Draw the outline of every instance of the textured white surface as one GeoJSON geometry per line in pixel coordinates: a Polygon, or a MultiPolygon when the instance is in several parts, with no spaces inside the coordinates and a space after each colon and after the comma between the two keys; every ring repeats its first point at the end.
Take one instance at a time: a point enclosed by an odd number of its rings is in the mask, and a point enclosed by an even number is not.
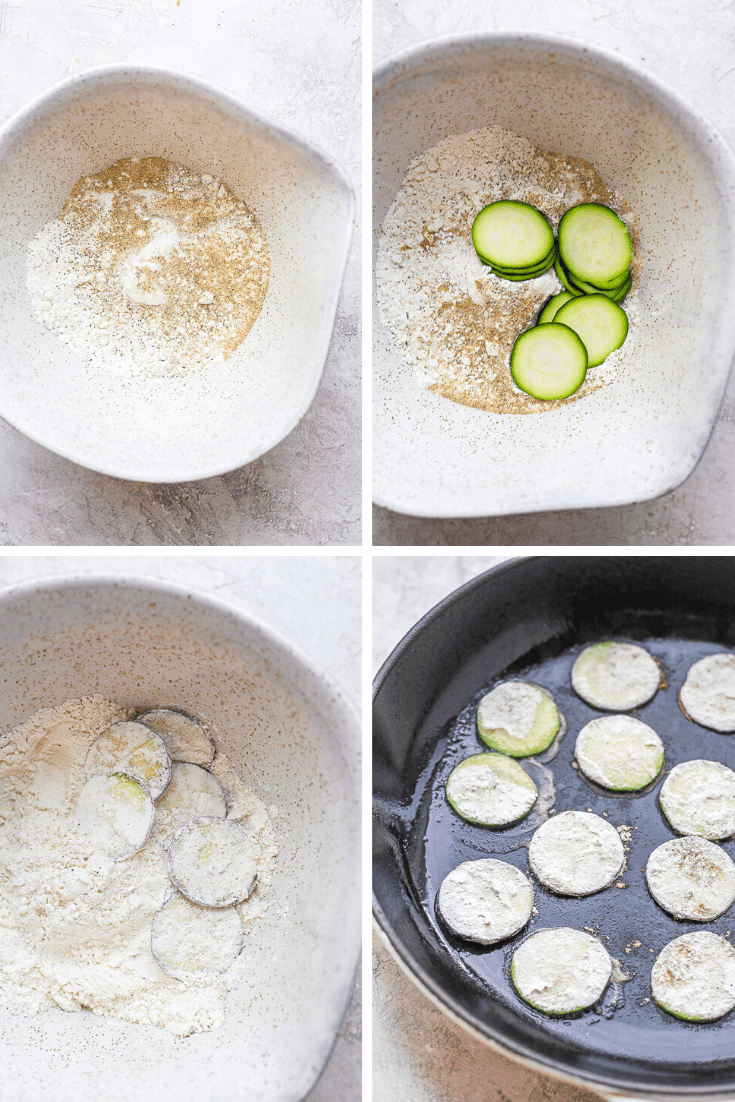
{"type": "MultiPolygon", "coordinates": [[[[39,447],[5,423],[0,421],[0,542],[7,545],[187,545],[355,543],[359,538],[360,442],[359,251],[353,243],[326,368],[314,403],[295,431],[258,461],[229,474],[201,482],[162,486],[119,481],[87,471],[39,447]]],[[[2,121],[58,81],[96,65],[132,61],[170,67],[211,82],[314,141],[342,163],[358,187],[360,137],[359,112],[360,5],[354,0],[317,0],[306,8],[292,0],[195,4],[194,0],[134,0],[97,2],[36,0],[0,6],[0,115],[2,121]]]]}
{"type": "MultiPolygon", "coordinates": [[[[603,0],[565,0],[561,5],[535,0],[490,0],[467,0],[460,7],[416,0],[374,0],[374,61],[430,38],[463,30],[535,30],[569,35],[632,59],[672,86],[717,127],[731,146],[735,144],[735,109],[732,96],[735,80],[732,58],[735,41],[735,13],[725,0],[705,0],[694,8],[678,0],[625,0],[616,6],[603,0]]],[[[715,430],[698,468],[681,487],[651,502],[618,507],[521,515],[512,517],[427,521],[376,509],[373,539],[376,544],[481,545],[591,544],[606,545],[730,544],[735,537],[735,515],[731,507],[735,492],[735,385],[732,380],[715,430]]]]}
{"type": "MultiPolygon", "coordinates": [[[[459,1025],[447,1018],[404,974],[376,934],[373,949],[373,1102],[576,1102],[600,1102],[601,1096],[594,1092],[569,1086],[542,1073],[533,1072],[485,1045],[459,1025]]],[[[373,564],[373,670],[377,670],[406,632],[441,599],[472,578],[504,560],[498,556],[375,558],[373,564]]]]}
{"type": "MultiPolygon", "coordinates": [[[[357,558],[298,558],[110,557],[103,558],[30,556],[0,559],[0,588],[36,578],[119,573],[129,576],[165,580],[217,598],[261,619],[320,666],[356,707],[360,707],[360,685],[361,619],[360,615],[361,571],[357,558]]],[[[308,1095],[308,1102],[358,1102],[360,1097],[360,997],[358,985],[322,1079],[308,1095]]]]}

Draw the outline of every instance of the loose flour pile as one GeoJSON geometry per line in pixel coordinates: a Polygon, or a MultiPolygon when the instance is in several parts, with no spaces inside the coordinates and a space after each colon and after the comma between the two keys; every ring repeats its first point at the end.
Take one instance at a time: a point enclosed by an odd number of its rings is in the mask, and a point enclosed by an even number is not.
{"type": "MultiPolygon", "coordinates": [[[[198,978],[175,979],[158,966],[151,952],[151,923],[166,899],[176,897],[169,878],[167,849],[170,837],[180,820],[164,798],[156,807],[152,833],[141,850],[125,860],[112,861],[98,850],[77,823],[74,809],[85,782],[85,762],[90,746],[110,725],[132,717],[128,709],[96,695],[40,711],[5,737],[0,746],[0,989],[10,1005],[36,1012],[56,1006],[69,1011],[84,1009],[133,1022],[163,1026],[181,1036],[212,1030],[222,1022],[224,994],[241,980],[245,965],[241,957],[228,970],[198,978]]],[[[211,912],[234,924],[237,913],[245,933],[265,910],[276,857],[271,822],[263,805],[243,783],[219,751],[208,768],[222,785],[227,798],[227,817],[246,828],[258,874],[256,887],[246,901],[227,912],[211,912]]]]}
{"type": "Polygon", "coordinates": [[[543,303],[562,288],[553,271],[531,281],[511,282],[496,277],[481,262],[472,244],[471,227],[481,208],[500,199],[524,200],[544,213],[555,230],[565,210],[579,203],[596,202],[612,207],[629,227],[634,243],[633,288],[623,304],[630,323],[626,344],[589,372],[579,390],[563,402],[571,402],[610,383],[634,346],[638,315],[636,290],[641,272],[635,218],[625,199],[608,189],[592,165],[583,160],[539,150],[524,138],[496,126],[444,139],[412,162],[397,196],[386,215],[378,251],[377,278],[381,317],[415,368],[421,385],[451,400],[496,413],[537,413],[558,407],[560,401],[541,401],[521,391],[510,376],[510,352],[518,335],[533,324],[543,303]]]}
{"type": "Polygon", "coordinates": [[[77,181],[59,217],[50,221],[30,243],[28,254],[28,288],[38,317],[91,365],[126,375],[180,375],[226,359],[244,340],[261,311],[269,282],[270,264],[267,244],[256,218],[222,181],[154,157],[121,159],[109,168],[77,181]]]}

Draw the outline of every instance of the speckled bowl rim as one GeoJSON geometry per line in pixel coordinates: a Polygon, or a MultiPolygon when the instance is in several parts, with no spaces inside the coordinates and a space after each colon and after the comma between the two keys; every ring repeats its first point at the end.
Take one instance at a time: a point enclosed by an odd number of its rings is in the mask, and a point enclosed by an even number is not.
{"type": "MultiPolygon", "coordinates": [[[[572,37],[519,29],[498,31],[469,31],[431,38],[389,56],[373,67],[373,96],[409,75],[421,64],[441,61],[463,47],[492,46],[535,47],[537,51],[549,50],[569,58],[596,63],[611,76],[622,77],[637,83],[656,98],[677,120],[686,119],[692,132],[709,142],[712,168],[722,192],[730,217],[728,229],[731,245],[725,281],[735,300],[735,153],[712,124],[669,85],[633,61],[614,52],[572,37]]],[[[639,495],[610,496],[602,500],[577,504],[567,501],[541,503],[523,508],[522,513],[618,506],[654,499],[677,488],[694,472],[708,445],[716,426],[735,358],[735,315],[720,317],[714,336],[717,342],[716,371],[711,372],[722,380],[712,392],[717,398],[716,411],[697,453],[680,455],[678,466],[662,473],[659,488],[639,495]]],[[[489,514],[487,507],[437,510],[411,506],[412,486],[405,483],[401,497],[381,487],[373,486],[373,500],[375,504],[402,514],[435,519],[459,517],[480,517],[509,514],[511,509],[489,514]]]]}
{"type": "MultiPolygon", "coordinates": [[[[252,645],[259,648],[264,659],[285,682],[301,694],[306,703],[315,704],[333,717],[333,735],[338,731],[348,736],[340,741],[343,762],[353,779],[356,805],[359,809],[361,789],[360,775],[361,719],[355,707],[318,664],[284,636],[253,614],[197,588],[132,573],[96,572],[45,575],[0,587],[0,614],[7,603],[50,592],[112,588],[147,591],[153,596],[159,595],[179,600],[183,607],[202,606],[224,623],[228,621],[247,630],[253,637],[252,645]]],[[[314,1052],[314,1061],[305,1073],[300,1089],[304,1096],[311,1091],[324,1072],[336,1043],[352,994],[360,950],[362,931],[358,884],[358,907],[353,907],[354,923],[343,928],[348,934],[345,955],[353,957],[353,966],[342,986],[341,997],[336,1008],[334,1032],[327,1045],[314,1052]]],[[[359,811],[353,826],[357,866],[361,860],[361,825],[359,811]]]]}
{"type": "MultiPolygon", "coordinates": [[[[35,125],[37,112],[53,109],[54,103],[86,85],[92,87],[114,82],[121,77],[159,80],[173,87],[192,92],[214,105],[244,116],[259,128],[276,136],[285,144],[311,158],[343,194],[348,208],[343,240],[331,263],[331,291],[325,306],[321,339],[314,354],[315,368],[300,405],[287,420],[281,423],[272,440],[255,456],[244,446],[231,448],[229,456],[208,464],[192,463],[190,469],[180,468],[165,477],[157,474],[154,480],[130,464],[123,470],[109,466],[101,456],[97,462],[71,448],[63,450],[46,442],[42,429],[11,419],[5,413],[0,389],[0,416],[36,443],[77,464],[100,473],[127,480],[173,483],[204,480],[230,472],[255,461],[276,446],[292,432],[311,406],[323,374],[335,323],[337,308],[354,229],[355,207],[354,188],[344,168],[317,144],[215,85],[194,76],[164,67],[133,63],[117,63],[87,69],[54,85],[27,103],[0,127],[0,166],[11,143],[18,139],[26,128],[35,125]]],[[[173,460],[171,466],[181,467],[181,460],[173,460]]]]}

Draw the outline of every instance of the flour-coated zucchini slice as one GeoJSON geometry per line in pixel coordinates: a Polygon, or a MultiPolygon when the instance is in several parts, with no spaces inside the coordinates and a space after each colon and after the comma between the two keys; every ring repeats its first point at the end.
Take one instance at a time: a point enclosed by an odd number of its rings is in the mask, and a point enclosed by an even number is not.
{"type": "Polygon", "coordinates": [[[162,737],[141,722],[123,721],[112,726],[102,733],[89,750],[85,765],[86,777],[90,778],[99,773],[114,771],[127,774],[142,782],[155,802],[167,790],[171,777],[171,759],[162,737]]]}
{"type": "Polygon", "coordinates": [[[663,813],[673,829],[680,834],[701,836],[715,841],[731,837],[735,832],[735,772],[721,763],[700,759],[695,759],[676,765],[669,774],[660,791],[659,800],[663,813]]]}
{"type": "Polygon", "coordinates": [[[243,931],[240,914],[235,907],[220,910],[196,906],[179,893],[174,893],[154,915],[151,931],[151,952],[158,965],[172,977],[183,981],[220,973],[230,968],[242,950],[243,931]]]}
{"type": "Polygon", "coordinates": [[[724,913],[735,900],[735,865],[723,848],[713,842],[697,836],[687,836],[673,839],[660,845],[650,854],[645,869],[646,880],[651,894],[660,907],[679,920],[706,922],[712,921],[724,913]]]}
{"type": "Polygon", "coordinates": [[[666,945],[656,959],[652,969],[651,980],[652,993],[656,1003],[669,1013],[684,1020],[696,1022],[712,1021],[723,1016],[735,1007],[735,950],[726,939],[709,931],[698,931],[677,937],[666,945]]]}
{"type": "Polygon", "coordinates": [[[648,725],[633,717],[625,715],[613,715],[591,720],[580,731],[575,744],[575,757],[583,774],[596,783],[613,791],[638,791],[646,787],[658,776],[664,764],[664,747],[657,733],[648,725]]]}
{"type": "Polygon", "coordinates": [[[531,883],[521,871],[507,862],[491,858],[461,863],[444,878],[437,897],[437,909],[444,923],[456,936],[486,945],[490,945],[512,936],[524,927],[530,919],[534,901],[534,891],[531,883]]]}
{"type": "Polygon", "coordinates": [[[188,714],[172,709],[154,709],[138,715],[138,721],[149,727],[162,737],[169,751],[172,761],[184,761],[204,767],[210,765],[214,757],[215,749],[213,740],[198,720],[188,714]]]}
{"type": "Polygon", "coordinates": [[[556,294],[549,299],[543,308],[539,316],[537,324],[547,324],[554,320],[556,314],[560,308],[575,297],[569,291],[563,291],[556,294]]]}
{"type": "Polygon", "coordinates": [[[613,283],[629,268],[633,253],[630,234],[626,225],[613,210],[601,204],[585,203],[573,207],[564,214],[558,226],[559,257],[572,276],[597,285],[601,282],[613,283]]]}
{"type": "Polygon", "coordinates": [[[168,789],[157,805],[157,813],[167,813],[166,825],[168,830],[172,831],[189,820],[202,816],[225,819],[227,814],[227,801],[224,788],[215,776],[200,766],[188,762],[174,761],[172,768],[172,778],[168,789]]]}
{"type": "Polygon", "coordinates": [[[538,791],[532,779],[514,759],[499,753],[481,753],[465,759],[452,770],[446,784],[447,800],[455,811],[467,821],[486,826],[499,827],[514,823],[526,816],[537,799],[538,791]]]}
{"type": "Polygon", "coordinates": [[[97,849],[115,861],[123,860],[141,849],[150,834],[154,813],[154,805],[149,793],[137,779],[119,772],[96,773],[82,788],[76,807],[76,819],[82,829],[97,849]]]}
{"type": "Polygon", "coordinates": [[[540,264],[554,247],[554,236],[551,226],[543,214],[530,204],[511,200],[502,200],[487,205],[475,218],[472,229],[472,238],[477,253],[490,264],[505,269],[528,269],[540,264]]]}
{"type": "Polygon", "coordinates": [[[526,939],[514,953],[511,966],[511,980],[518,995],[531,1006],[549,1015],[561,1016],[587,1009],[601,998],[611,978],[613,963],[607,951],[599,940],[586,932],[564,927],[539,930],[526,939]]]}
{"type": "Polygon", "coordinates": [[[533,835],[529,848],[529,862],[531,870],[538,880],[556,894],[580,897],[592,894],[609,886],[621,873],[625,860],[625,853],[619,833],[608,821],[592,813],[569,810],[546,820],[533,835]]]}
{"type": "Polygon", "coordinates": [[[590,294],[569,302],[558,311],[554,321],[567,326],[575,331],[584,343],[588,356],[588,367],[592,368],[602,363],[610,353],[614,351],[624,343],[628,332],[628,318],[623,309],[603,294],[590,294]]]}
{"type": "Polygon", "coordinates": [[[251,894],[257,880],[257,867],[252,857],[249,836],[244,827],[235,821],[202,816],[185,823],[174,832],[169,845],[169,875],[175,887],[191,901],[202,906],[219,908],[228,907],[245,899],[251,894]]]}
{"type": "Polygon", "coordinates": [[[722,733],[735,733],[735,655],[725,652],[705,656],[691,666],[679,695],[680,702],[689,718],[700,725],[722,733]]]}
{"type": "Polygon", "coordinates": [[[519,681],[506,681],[498,685],[481,699],[477,713],[477,727],[480,738],[492,749],[516,758],[541,753],[551,745],[560,728],[560,716],[554,701],[536,685],[519,681]]]}
{"type": "Polygon", "coordinates": [[[568,397],[578,390],[585,378],[588,365],[587,351],[580,337],[570,328],[555,321],[528,329],[517,338],[511,353],[511,372],[514,380],[520,389],[539,399],[550,400],[568,397]]]}
{"type": "Polygon", "coordinates": [[[642,647],[636,644],[613,642],[602,642],[591,645],[584,649],[574,662],[571,675],[572,685],[579,696],[594,707],[607,711],[628,711],[644,704],[654,696],[661,682],[661,671],[654,658],[642,647]]]}

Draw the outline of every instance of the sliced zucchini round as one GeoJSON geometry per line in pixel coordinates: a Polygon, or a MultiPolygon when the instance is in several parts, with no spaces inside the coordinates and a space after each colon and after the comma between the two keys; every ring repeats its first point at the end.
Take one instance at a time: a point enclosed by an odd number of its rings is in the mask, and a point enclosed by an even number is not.
{"type": "Polygon", "coordinates": [[[662,787],[659,798],[661,808],[670,825],[677,833],[685,835],[697,835],[715,841],[731,837],[735,832],[735,772],[719,762],[697,759],[678,764],[672,769],[662,787]]]}
{"type": "Polygon", "coordinates": [[[480,738],[492,749],[516,758],[541,753],[551,745],[560,728],[560,718],[558,710],[552,699],[537,686],[522,681],[508,681],[500,684],[482,698],[477,710],[477,727],[480,738]]]}
{"type": "Polygon", "coordinates": [[[588,282],[572,276],[570,272],[566,272],[571,283],[577,287],[586,295],[603,294],[610,298],[621,291],[626,282],[631,278],[629,272],[626,272],[620,280],[610,287],[600,287],[588,282]]]}
{"type": "Polygon", "coordinates": [[[154,801],[158,800],[167,789],[171,778],[171,760],[166,745],[161,736],[142,723],[133,721],[124,721],[113,725],[101,734],[89,750],[85,765],[86,778],[90,778],[99,773],[114,771],[132,776],[143,783],[154,801]]]}
{"type": "Polygon", "coordinates": [[[652,995],[657,1004],[672,1015],[684,1020],[696,1022],[712,1021],[723,1016],[735,1007],[735,950],[726,939],[709,931],[697,931],[677,937],[666,945],[656,959],[651,974],[652,995]]]}
{"type": "Polygon", "coordinates": [[[614,283],[629,267],[633,254],[632,243],[627,226],[612,209],[601,204],[585,203],[573,207],[564,214],[559,224],[558,235],[560,258],[573,278],[578,278],[597,285],[601,282],[614,283]]]}
{"type": "Polygon", "coordinates": [[[475,248],[480,257],[491,264],[507,270],[532,268],[545,260],[554,246],[554,236],[551,226],[543,214],[530,204],[511,200],[502,200],[490,204],[481,210],[473,222],[472,237],[475,248]]]}
{"type": "Polygon", "coordinates": [[[138,716],[138,721],[150,728],[162,737],[173,761],[184,761],[205,767],[211,764],[215,753],[214,741],[198,720],[188,714],[172,709],[154,709],[138,716]]]}
{"type": "Polygon", "coordinates": [[[618,304],[622,302],[630,291],[632,287],[632,277],[630,275],[620,290],[614,294],[610,294],[611,301],[618,303],[618,304]]]}
{"type": "Polygon", "coordinates": [[[131,776],[120,772],[97,773],[82,788],[76,807],[76,818],[81,828],[97,849],[116,862],[135,854],[145,843],[151,831],[154,813],[154,803],[144,785],[131,776]]]}
{"type": "Polygon", "coordinates": [[[530,268],[514,269],[505,268],[501,266],[493,264],[492,269],[494,273],[505,278],[521,279],[525,278],[529,279],[534,278],[543,274],[553,265],[556,257],[556,247],[554,247],[543,261],[538,264],[530,268]]]}
{"type": "Polygon", "coordinates": [[[554,320],[559,324],[566,325],[577,333],[587,349],[589,369],[603,363],[608,355],[623,344],[628,333],[628,318],[623,309],[604,294],[589,294],[568,303],[559,310],[554,320]]]}
{"type": "Polygon", "coordinates": [[[572,685],[575,691],[584,701],[601,710],[621,712],[630,710],[644,704],[654,696],[661,682],[661,671],[654,658],[642,647],[636,644],[613,642],[602,642],[586,647],[574,662],[571,675],[572,685]]]}
{"type": "Polygon", "coordinates": [[[546,1014],[560,1016],[584,1010],[596,1003],[602,996],[612,976],[612,960],[599,940],[588,933],[570,928],[561,927],[541,930],[531,935],[514,953],[511,966],[511,980],[516,991],[525,1002],[546,1014]]]}
{"type": "Polygon", "coordinates": [[[700,725],[722,733],[735,733],[735,654],[721,652],[704,657],[693,664],[689,670],[679,695],[680,701],[689,718],[700,725]]]}
{"type": "Polygon", "coordinates": [[[510,362],[513,379],[521,390],[541,400],[565,399],[577,391],[584,381],[588,365],[587,351],[581,339],[572,329],[555,321],[528,329],[517,338],[512,351],[510,362]]]}
{"type": "Polygon", "coordinates": [[[567,291],[562,291],[551,297],[543,308],[539,316],[537,324],[546,324],[554,320],[556,314],[560,308],[576,296],[567,291]]]}
{"type": "Polygon", "coordinates": [[[658,905],[674,917],[681,920],[709,922],[723,914],[735,900],[735,865],[726,852],[715,843],[695,835],[673,839],[660,845],[650,854],[645,869],[646,880],[651,894],[658,905]]]}
{"type": "Polygon", "coordinates": [[[196,906],[177,892],[166,901],[154,916],[151,931],[151,952],[156,961],[163,970],[176,979],[189,980],[225,971],[234,963],[241,951],[243,936],[241,916],[236,908],[218,910],[196,906]]]}
{"type": "Polygon", "coordinates": [[[219,908],[231,906],[247,898],[255,886],[257,875],[257,867],[251,855],[250,841],[246,830],[238,822],[201,815],[180,827],[172,836],[169,846],[169,875],[175,887],[191,901],[202,906],[219,908]]]}
{"type": "Polygon", "coordinates": [[[486,826],[499,827],[514,823],[526,816],[537,799],[538,791],[532,779],[514,759],[499,753],[482,753],[463,760],[451,772],[446,784],[447,800],[455,811],[467,821],[486,826]]]}
{"type": "Polygon", "coordinates": [[[590,780],[612,791],[638,791],[644,788],[658,776],[664,763],[664,747],[657,733],[648,725],[633,717],[625,715],[615,715],[598,718],[587,723],[580,731],[575,744],[575,756],[581,770],[590,780]]]}
{"type": "Polygon", "coordinates": [[[569,810],[545,821],[533,835],[529,848],[529,862],[531,870],[540,882],[556,894],[579,897],[589,895],[608,887],[621,872],[625,861],[624,847],[617,831],[608,821],[595,814],[569,810]]]}
{"type": "Polygon", "coordinates": [[[485,945],[494,944],[514,935],[526,925],[531,916],[534,900],[534,892],[531,882],[519,869],[505,861],[490,858],[461,863],[444,878],[437,897],[437,909],[444,923],[456,936],[485,945]]]}
{"type": "Polygon", "coordinates": [[[218,779],[200,766],[187,762],[175,761],[172,768],[172,778],[168,789],[157,805],[157,812],[168,814],[164,821],[169,832],[193,818],[204,816],[225,819],[227,814],[227,803],[225,791],[218,779]]]}

